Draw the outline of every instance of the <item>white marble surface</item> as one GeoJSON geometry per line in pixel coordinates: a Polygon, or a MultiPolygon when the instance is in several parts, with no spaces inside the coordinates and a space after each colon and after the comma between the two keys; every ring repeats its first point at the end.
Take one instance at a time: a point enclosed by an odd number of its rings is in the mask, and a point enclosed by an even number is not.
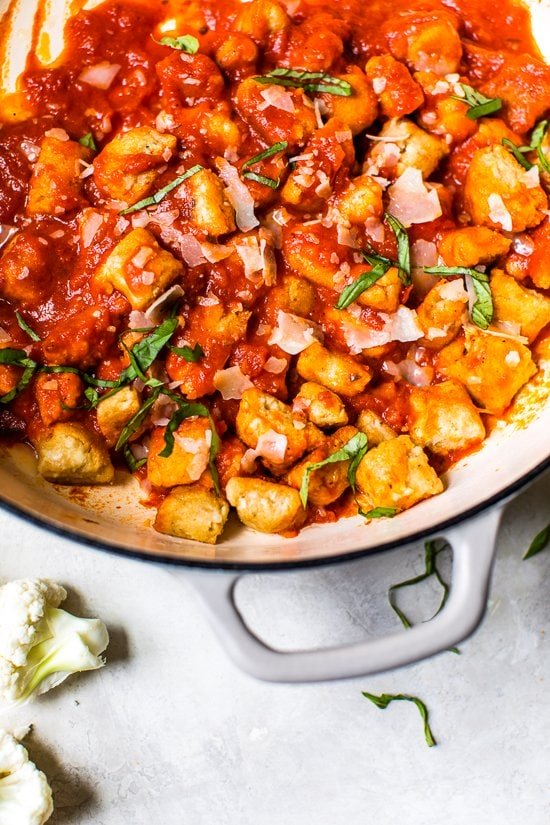
{"type": "MultiPolygon", "coordinates": [[[[405,821],[410,825],[516,825],[545,825],[550,819],[550,660],[548,648],[550,551],[524,562],[520,557],[534,535],[550,518],[550,475],[546,476],[509,506],[501,529],[489,610],[481,629],[461,647],[461,656],[445,653],[424,663],[385,675],[330,684],[295,686],[261,684],[241,674],[226,658],[200,611],[196,595],[181,573],[91,550],[48,534],[6,513],[0,513],[0,577],[48,576],[64,583],[72,591],[68,606],[87,615],[100,614],[112,631],[107,668],[74,678],[33,704],[0,715],[0,725],[8,728],[31,721],[35,726],[27,744],[32,756],[50,777],[57,806],[51,825],[287,825],[391,825],[405,821]],[[415,693],[427,702],[438,747],[427,749],[416,709],[407,703],[395,703],[382,713],[360,696],[362,691],[415,693]]],[[[384,600],[387,586],[421,570],[420,551],[372,557],[358,563],[354,577],[336,567],[291,574],[250,577],[242,586],[242,609],[267,640],[286,648],[349,640],[395,628],[396,620],[384,600]]],[[[434,605],[435,593],[428,587],[401,600],[417,619],[434,605]]]]}

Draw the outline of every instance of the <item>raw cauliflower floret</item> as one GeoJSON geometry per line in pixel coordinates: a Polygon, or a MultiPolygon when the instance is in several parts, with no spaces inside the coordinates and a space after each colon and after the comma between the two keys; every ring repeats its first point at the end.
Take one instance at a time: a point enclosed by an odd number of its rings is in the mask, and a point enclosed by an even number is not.
{"type": "Polygon", "coordinates": [[[174,444],[169,456],[161,456],[162,452],[167,449],[165,438],[166,427],[156,427],[151,436],[147,464],[147,476],[153,485],[161,487],[173,487],[181,485],[191,484],[197,481],[208,467],[212,434],[211,423],[207,417],[186,418],[174,432],[174,444]]]}
{"type": "Polygon", "coordinates": [[[474,267],[479,264],[485,264],[507,253],[512,241],[487,227],[479,226],[451,230],[443,233],[438,243],[438,250],[446,265],[455,266],[474,267]]]}
{"type": "Polygon", "coordinates": [[[481,417],[475,408],[468,393],[462,384],[451,380],[427,387],[414,387],[410,394],[410,407],[408,419],[410,436],[415,443],[428,448],[434,453],[446,455],[453,451],[469,449],[482,442],[485,436],[485,429],[481,417]]]}
{"type": "Polygon", "coordinates": [[[198,485],[194,485],[174,487],[158,508],[154,526],[157,531],[180,538],[203,542],[210,544],[215,544],[223,531],[229,514],[229,506],[225,499],[198,485]]]}
{"type": "MultiPolygon", "coordinates": [[[[349,486],[348,471],[351,459],[345,460],[327,464],[309,473],[308,501],[314,505],[325,506],[337,500],[349,486]]],[[[341,428],[326,439],[325,443],[315,449],[303,460],[294,466],[286,476],[287,483],[299,491],[308,467],[322,461],[335,453],[350,441],[358,432],[357,428],[349,425],[341,428]]]]}
{"type": "MultiPolygon", "coordinates": [[[[67,597],[66,589],[47,579],[23,579],[10,582],[0,588],[0,694],[5,701],[12,703],[20,703],[29,699],[33,693],[44,693],[59,684],[72,673],[101,668],[105,664],[101,655],[108,645],[109,637],[104,623],[98,619],[77,618],[58,607],[67,597]]],[[[0,765],[0,778],[3,773],[0,765]]]]}
{"type": "Polygon", "coordinates": [[[338,395],[320,384],[307,381],[301,387],[295,399],[304,407],[309,421],[322,428],[348,424],[348,416],[344,405],[338,395]]]}
{"type": "Polygon", "coordinates": [[[258,439],[271,431],[286,438],[284,453],[280,458],[270,458],[268,466],[286,468],[294,463],[309,449],[324,438],[313,424],[305,424],[304,419],[294,415],[291,408],[276,398],[260,390],[253,388],[245,391],[242,396],[236,421],[237,434],[243,442],[254,450],[258,445],[258,439]]]}
{"type": "Polygon", "coordinates": [[[369,447],[374,447],[385,441],[389,440],[396,437],[396,432],[383,421],[381,417],[377,415],[374,411],[367,409],[361,412],[358,417],[356,423],[357,428],[367,436],[369,447]]]}
{"type": "Polygon", "coordinates": [[[227,484],[226,493],[230,504],[234,506],[242,523],[255,530],[266,533],[278,533],[298,528],[303,522],[305,518],[305,512],[302,506],[298,491],[285,485],[261,480],[256,478],[234,477],[227,484]]]}
{"type": "Polygon", "coordinates": [[[509,322],[520,325],[520,334],[528,339],[530,343],[537,337],[539,333],[550,321],[550,298],[534,290],[523,287],[511,276],[498,269],[493,269],[490,278],[490,283],[495,311],[495,322],[509,322]]]}
{"type": "Polygon", "coordinates": [[[98,425],[107,443],[111,447],[115,445],[123,429],[130,420],[138,411],[141,405],[140,395],[134,387],[128,386],[121,389],[113,395],[106,398],[98,403],[96,411],[98,425]]]}
{"type": "Polygon", "coordinates": [[[539,184],[532,185],[525,180],[525,170],[503,145],[493,145],[476,150],[471,160],[466,176],[464,190],[464,202],[466,210],[475,224],[487,226],[492,229],[518,232],[537,225],[544,219],[548,204],[547,196],[539,184]]]}
{"type": "Polygon", "coordinates": [[[27,214],[31,216],[39,214],[61,215],[81,205],[82,178],[80,177],[90,157],[90,150],[76,142],[47,136],[42,139],[39,157],[34,166],[29,185],[27,208],[27,214]]]}
{"type": "Polygon", "coordinates": [[[443,349],[437,356],[436,365],[439,372],[464,384],[476,403],[482,408],[496,415],[501,415],[510,404],[518,391],[537,371],[529,349],[522,344],[505,337],[498,337],[474,328],[467,328],[465,334],[465,339],[460,338],[443,349]]]}
{"type": "Polygon", "coordinates": [[[144,310],[177,279],[184,273],[184,265],[169,252],[161,248],[152,234],[144,228],[137,228],[132,230],[123,238],[117,244],[97,270],[94,277],[96,283],[106,291],[111,293],[115,288],[127,298],[133,309],[144,310]]]}
{"type": "MultiPolygon", "coordinates": [[[[378,136],[388,139],[395,138],[395,144],[399,150],[399,155],[395,169],[396,176],[400,176],[407,168],[414,168],[420,170],[424,179],[428,179],[435,170],[441,161],[450,152],[447,144],[439,138],[426,132],[407,119],[393,119],[385,123],[378,136]]],[[[387,152],[385,145],[386,141],[378,141],[368,155],[370,161],[376,162],[379,157],[385,157],[387,152]]]]}
{"type": "Polygon", "coordinates": [[[313,381],[326,387],[339,395],[350,397],[357,395],[363,391],[371,379],[372,375],[368,367],[358,362],[350,356],[344,354],[332,352],[319,343],[315,343],[300,353],[296,367],[300,376],[308,381],[313,381]]]}
{"type": "Polygon", "coordinates": [[[46,777],[29,759],[28,752],[13,735],[0,729],[0,820],[7,825],[44,825],[50,818],[54,809],[51,790],[46,777]]]}
{"type": "Polygon", "coordinates": [[[215,237],[235,231],[234,211],[226,196],[224,186],[215,173],[210,170],[202,169],[185,181],[181,188],[183,200],[189,203],[192,223],[196,228],[205,232],[210,236],[215,237]]]}
{"type": "Polygon", "coordinates": [[[111,482],[114,476],[114,469],[104,442],[100,438],[78,423],[68,422],[56,424],[45,432],[37,441],[35,445],[38,457],[38,471],[42,477],[53,483],[71,485],[104,484],[111,482]]]}
{"type": "Polygon", "coordinates": [[[425,333],[425,337],[419,343],[430,349],[442,349],[454,339],[462,326],[468,301],[469,300],[461,278],[438,283],[430,290],[418,308],[417,313],[418,321],[425,333]]]}
{"type": "Polygon", "coordinates": [[[368,452],[359,465],[356,476],[357,494],[355,498],[364,514],[377,507],[390,508],[400,511],[407,509],[420,501],[444,491],[443,484],[431,466],[422,448],[414,443],[408,435],[403,435],[384,441],[368,452]]]}
{"type": "Polygon", "coordinates": [[[350,66],[345,74],[333,74],[339,79],[349,83],[352,88],[352,94],[348,96],[343,96],[326,93],[320,95],[326,106],[329,116],[337,118],[343,122],[351,131],[353,135],[357,135],[369,126],[376,119],[378,111],[378,102],[371,83],[364,72],[358,66],[350,66]]]}
{"type": "Polygon", "coordinates": [[[94,160],[93,180],[102,194],[131,206],[146,196],[159,173],[159,168],[167,163],[176,151],[177,139],[173,135],[163,134],[148,126],[142,126],[117,134],[102,150],[94,160]]]}

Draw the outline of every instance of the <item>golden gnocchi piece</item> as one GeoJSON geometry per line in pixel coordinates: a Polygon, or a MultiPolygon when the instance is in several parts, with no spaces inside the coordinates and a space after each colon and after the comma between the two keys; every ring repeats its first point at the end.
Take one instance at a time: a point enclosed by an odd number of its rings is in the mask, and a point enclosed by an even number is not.
{"type": "Polygon", "coordinates": [[[176,150],[177,140],[173,135],[161,133],[150,127],[142,126],[119,133],[104,147],[94,160],[94,182],[103,195],[131,206],[147,195],[159,173],[159,169],[171,159],[176,150]]]}
{"type": "Polygon", "coordinates": [[[483,226],[476,226],[452,230],[444,232],[438,244],[438,250],[446,265],[453,266],[475,267],[480,264],[486,264],[506,254],[510,247],[511,241],[498,232],[483,226]]]}
{"type": "Polygon", "coordinates": [[[148,478],[154,486],[163,487],[173,487],[181,485],[191,484],[199,480],[208,467],[209,463],[212,434],[211,423],[207,417],[197,417],[184,420],[174,433],[174,444],[169,456],[160,455],[166,448],[165,427],[155,427],[151,436],[147,464],[147,470],[148,478]]]}
{"type": "Polygon", "coordinates": [[[374,163],[386,154],[385,142],[389,141],[399,149],[399,155],[395,168],[395,176],[400,176],[406,169],[411,168],[419,169],[422,173],[424,179],[428,179],[438,166],[442,159],[448,155],[449,149],[446,143],[438,137],[430,134],[417,126],[413,122],[406,119],[393,119],[384,124],[379,134],[386,140],[377,142],[367,157],[374,163]]]}
{"type": "Polygon", "coordinates": [[[352,397],[362,392],[370,381],[372,376],[371,372],[367,366],[358,362],[351,356],[344,354],[332,352],[319,343],[315,343],[300,353],[296,367],[300,376],[308,381],[313,381],[322,385],[340,395],[347,397],[352,397]]]}
{"type": "Polygon", "coordinates": [[[226,489],[226,495],[231,505],[235,507],[240,520],[247,526],[260,532],[269,533],[279,533],[296,529],[305,521],[305,511],[302,506],[298,491],[283,484],[264,481],[256,478],[235,477],[229,480],[226,489]]]}
{"type": "Polygon", "coordinates": [[[474,154],[467,171],[464,188],[464,201],[466,210],[475,224],[487,226],[492,229],[519,232],[538,225],[545,218],[545,212],[548,208],[548,198],[538,182],[533,185],[531,179],[526,177],[526,171],[504,146],[498,144],[478,149],[474,154]]]}
{"type": "Polygon", "coordinates": [[[418,322],[426,334],[420,343],[429,349],[438,350],[443,348],[453,340],[461,329],[465,317],[468,304],[468,295],[463,285],[462,278],[439,282],[430,290],[418,308],[417,313],[418,322]]]}
{"type": "Polygon", "coordinates": [[[358,466],[356,477],[357,492],[356,497],[361,510],[365,513],[379,507],[394,509],[400,511],[407,509],[422,500],[441,493],[445,487],[430,464],[421,446],[415,445],[409,436],[403,435],[381,442],[378,446],[368,452],[358,466]]]}
{"type": "Polygon", "coordinates": [[[210,236],[217,237],[235,230],[234,211],[225,194],[224,186],[218,177],[210,170],[202,169],[186,180],[181,187],[184,193],[182,201],[187,202],[190,208],[192,221],[195,227],[210,236]]]}
{"type": "Polygon", "coordinates": [[[34,166],[29,186],[26,212],[30,216],[44,214],[60,216],[82,205],[82,173],[91,157],[90,150],[74,141],[53,136],[45,136],[41,143],[39,156],[34,166]]]}
{"type": "Polygon", "coordinates": [[[137,228],[130,231],[112,250],[96,272],[94,278],[98,286],[108,293],[116,289],[126,297],[133,309],[144,310],[177,279],[184,273],[184,265],[169,252],[161,248],[152,234],[146,229],[137,228]]]}
{"type": "Polygon", "coordinates": [[[436,365],[439,372],[462,383],[467,389],[474,400],[481,408],[500,416],[508,407],[516,394],[537,371],[529,349],[522,344],[506,337],[499,337],[474,328],[467,328],[464,339],[460,338],[441,350],[436,359],[436,365]]]}
{"type": "Polygon", "coordinates": [[[154,524],[155,529],[159,532],[180,538],[211,544],[215,544],[223,532],[229,513],[229,505],[224,498],[198,485],[193,485],[174,487],[160,504],[154,524]]]}
{"type": "Polygon", "coordinates": [[[301,386],[296,398],[299,408],[303,406],[309,421],[319,427],[325,428],[348,424],[348,416],[344,404],[337,394],[318,383],[307,381],[301,386]]]}
{"type": "Polygon", "coordinates": [[[369,447],[374,447],[385,441],[396,437],[397,433],[390,427],[372,410],[367,409],[360,412],[356,424],[357,428],[367,436],[369,447]]]}
{"type": "Polygon", "coordinates": [[[468,393],[462,384],[450,380],[442,383],[426,387],[413,387],[409,397],[410,409],[408,419],[410,436],[413,441],[434,453],[445,456],[452,452],[469,450],[482,442],[485,436],[485,429],[480,415],[473,404],[468,393]]]}
{"type": "Polygon", "coordinates": [[[115,394],[100,401],[97,406],[96,411],[98,425],[107,443],[111,447],[115,445],[123,429],[130,420],[138,411],[141,405],[140,395],[134,387],[128,386],[122,388],[115,394]]]}
{"type": "Polygon", "coordinates": [[[348,96],[339,96],[326,93],[321,95],[330,116],[340,119],[351,131],[353,135],[357,135],[373,123],[378,113],[378,104],[376,96],[373,91],[371,83],[364,72],[358,66],[350,66],[345,74],[334,74],[337,78],[346,82],[352,87],[352,94],[348,96]]]}
{"type": "MultiPolygon", "coordinates": [[[[309,472],[308,503],[319,506],[325,506],[337,500],[349,486],[348,472],[351,459],[341,461],[328,464],[309,472]]],[[[326,439],[324,443],[308,454],[306,458],[294,466],[286,476],[287,483],[299,491],[309,466],[322,461],[338,451],[354,437],[358,431],[356,427],[346,426],[341,428],[326,439]]]]}
{"type": "Polygon", "coordinates": [[[490,283],[495,310],[495,321],[510,323],[520,326],[520,334],[528,339],[531,344],[545,326],[550,323],[550,299],[541,293],[518,284],[513,277],[498,269],[493,269],[490,276],[490,283]]]}
{"type": "Polygon", "coordinates": [[[64,485],[90,485],[110,483],[114,477],[114,469],[105,443],[82,425],[74,422],[55,423],[35,444],[38,460],[38,471],[42,477],[51,482],[64,485]]]}

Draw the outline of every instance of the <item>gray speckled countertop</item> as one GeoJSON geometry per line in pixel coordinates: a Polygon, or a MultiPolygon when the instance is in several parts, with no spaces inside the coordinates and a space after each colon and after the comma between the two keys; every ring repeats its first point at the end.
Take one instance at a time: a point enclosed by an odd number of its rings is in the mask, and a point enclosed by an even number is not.
{"type": "MultiPolygon", "coordinates": [[[[242,674],[227,659],[201,613],[195,593],[179,572],[94,551],[47,533],[6,513],[0,513],[2,544],[0,577],[49,576],[69,586],[69,608],[104,618],[112,634],[107,668],[77,677],[32,704],[1,715],[0,725],[8,728],[32,721],[34,728],[27,744],[32,757],[50,777],[56,802],[52,825],[213,825],[350,825],[354,823],[426,825],[517,825],[546,825],[550,820],[550,660],[548,647],[550,551],[528,561],[520,560],[533,535],[550,519],[550,475],[546,475],[507,508],[501,530],[488,613],[480,630],[461,646],[460,657],[448,652],[420,664],[385,675],[336,683],[296,686],[262,684],[242,674]],[[417,709],[407,703],[395,703],[382,713],[363,698],[360,691],[416,693],[428,704],[438,748],[426,748],[417,709]]],[[[338,567],[249,578],[242,584],[241,602],[246,616],[268,641],[284,648],[348,641],[397,627],[384,598],[388,585],[422,570],[421,549],[416,553],[397,551],[358,562],[354,578],[338,567]]],[[[402,595],[402,603],[417,620],[436,604],[436,592],[429,587],[402,595]]]]}

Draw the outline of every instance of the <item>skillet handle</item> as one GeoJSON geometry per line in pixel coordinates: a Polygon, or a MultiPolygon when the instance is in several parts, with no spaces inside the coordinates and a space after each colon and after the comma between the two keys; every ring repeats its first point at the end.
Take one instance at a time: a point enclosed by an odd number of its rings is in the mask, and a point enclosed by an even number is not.
{"type": "Polygon", "coordinates": [[[496,537],[502,512],[500,506],[445,531],[445,538],[451,546],[453,555],[453,568],[450,594],[444,609],[435,617],[410,629],[348,645],[311,650],[284,652],[273,649],[260,640],[245,623],[235,604],[235,586],[243,574],[239,571],[215,571],[193,570],[185,572],[198,592],[209,619],[223,646],[235,663],[252,676],[271,682],[309,682],[362,676],[389,670],[426,658],[461,642],[477,628],[485,611],[490,575],[495,552],[496,537]]]}

